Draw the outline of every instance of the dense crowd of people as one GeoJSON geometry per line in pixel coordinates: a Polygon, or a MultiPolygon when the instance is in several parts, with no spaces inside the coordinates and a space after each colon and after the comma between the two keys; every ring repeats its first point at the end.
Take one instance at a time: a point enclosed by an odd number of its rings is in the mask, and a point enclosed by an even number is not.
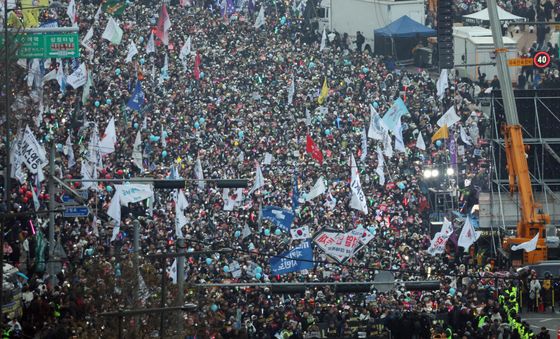
{"type": "MultiPolygon", "coordinates": [[[[300,338],[321,335],[333,337],[380,334],[389,329],[396,338],[425,338],[440,330],[451,337],[496,337],[509,332],[506,309],[497,303],[499,292],[520,283],[516,279],[491,279],[498,266],[475,244],[466,255],[456,244],[458,230],[443,253],[432,256],[425,251],[430,244],[430,209],[427,189],[437,184],[423,180],[424,169],[456,169],[440,183],[458,190],[461,213],[469,214],[481,189],[487,186],[489,118],[482,113],[478,98],[491,83],[478,83],[476,92],[457,78],[444,79],[446,90],[438,96],[437,74],[397,66],[393,60],[363,51],[333,32],[321,51],[321,35],[310,27],[302,10],[280,2],[257,3],[253,6],[241,6],[233,14],[214,3],[166,6],[171,22],[168,46],[156,39],[155,52],[147,52],[161,9],[132,1],[116,19],[124,32],[120,45],[101,38],[111,16],[94,3],[79,4],[77,12],[80,38],[85,43],[79,60],[61,59],[34,68],[32,60],[15,70],[23,76],[13,85],[19,125],[11,127],[12,144],[26,123],[47,150],[56,147],[55,173],[46,173],[61,178],[78,190],[86,189],[89,218],[55,218],[56,279],[48,275],[45,262],[54,258],[44,251],[49,219],[44,215],[17,218],[5,227],[4,258],[21,272],[11,277],[22,297],[20,310],[4,321],[7,336],[54,338],[116,337],[121,330],[125,337],[159,330],[159,316],[125,317],[103,317],[100,313],[128,308],[172,305],[178,293],[170,268],[174,259],[158,260],[150,255],[177,251],[175,199],[171,190],[156,190],[153,199],[121,207],[121,219],[116,221],[107,215],[117,181],[71,181],[86,177],[127,180],[134,177],[193,178],[200,167],[205,179],[250,178],[248,189],[225,192],[211,182],[187,184],[183,191],[189,205],[183,210],[188,223],[181,229],[186,238],[185,251],[197,253],[186,257],[186,300],[197,305],[197,310],[183,314],[185,334],[200,337],[300,338]],[[375,237],[343,265],[315,247],[313,269],[281,275],[273,274],[268,260],[301,242],[258,215],[261,206],[293,207],[294,179],[300,193],[309,192],[319,177],[326,178],[328,192],[307,202],[301,193],[292,228],[308,226],[313,235],[325,228],[345,232],[361,226],[375,237]],[[403,286],[389,292],[338,294],[333,287],[307,289],[304,296],[271,293],[268,288],[196,288],[195,284],[239,282],[331,282],[372,281],[379,270],[391,270],[399,281],[434,280],[442,281],[438,291],[406,291],[403,286]],[[404,151],[388,152],[386,143],[367,138],[368,152],[361,139],[369,129],[372,107],[383,117],[399,97],[410,113],[401,117],[404,151]],[[88,93],[47,79],[39,92],[28,75],[38,71],[41,78],[53,70],[70,75],[84,62],[92,83],[88,93]],[[368,215],[349,206],[351,198],[349,157],[355,155],[369,211],[368,215]],[[112,118],[116,121],[115,150],[94,161],[96,131],[104,131],[112,118]],[[448,149],[452,139],[431,141],[441,115],[454,105],[461,120],[449,127],[456,151],[448,149]],[[322,164],[305,151],[308,134],[324,155],[322,164]],[[145,99],[137,111],[127,105],[139,82],[145,99]],[[265,185],[249,192],[256,175],[256,163],[260,164],[265,185]],[[133,157],[138,130],[141,138],[141,167],[133,157]],[[378,148],[383,150],[385,184],[380,182],[378,148]],[[266,16],[264,27],[253,27],[261,5],[266,16]],[[134,228],[140,226],[139,252],[134,252],[134,228]],[[181,57],[181,51],[188,38],[192,44],[191,54],[181,57]],[[95,175],[87,171],[90,163],[102,164],[95,175]],[[131,42],[139,52],[126,62],[131,42]],[[425,151],[418,147],[418,133],[426,143],[425,151]],[[212,253],[223,248],[232,250],[229,254],[212,253]],[[321,92],[325,78],[329,95],[321,92]],[[292,99],[290,93],[291,79],[295,81],[292,99]]],[[[47,181],[41,182],[24,167],[24,184],[12,179],[8,212],[25,212],[48,207],[47,181]]],[[[64,9],[44,10],[41,20],[68,26],[72,25],[64,9]]],[[[179,319],[166,316],[163,329],[171,335],[179,319]]],[[[2,154],[9,154],[4,141],[2,154]]],[[[459,232],[463,221],[455,221],[459,232]]]]}

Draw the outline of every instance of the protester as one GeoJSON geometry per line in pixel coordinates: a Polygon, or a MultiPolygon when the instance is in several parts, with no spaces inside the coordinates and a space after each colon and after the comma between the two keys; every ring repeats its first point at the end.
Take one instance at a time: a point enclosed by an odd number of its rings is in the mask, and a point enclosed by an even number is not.
{"type": "MultiPolygon", "coordinates": [[[[45,149],[56,148],[55,176],[66,180],[75,189],[88,191],[89,218],[55,218],[56,253],[45,255],[48,220],[44,215],[22,218],[9,226],[4,253],[7,261],[17,266],[27,279],[14,285],[26,297],[18,320],[25,336],[62,337],[114,337],[118,331],[116,318],[105,318],[99,313],[125,308],[161,306],[160,276],[164,277],[167,305],[177,298],[177,264],[171,259],[160,261],[146,256],[174,251],[181,232],[186,237],[186,260],[187,300],[198,305],[197,310],[183,317],[187,334],[201,336],[300,337],[317,331],[333,337],[388,328],[397,339],[431,335],[433,319],[443,320],[441,330],[468,337],[476,331],[489,336],[492,320],[506,319],[503,309],[493,303],[497,295],[486,256],[462,256],[457,239],[464,221],[454,221],[447,246],[430,255],[430,209],[427,188],[457,186],[461,191],[461,211],[469,215],[480,190],[487,186],[488,122],[471,87],[455,78],[433,76],[422,70],[400,68],[392,60],[354,49],[346,33],[332,35],[321,49],[321,35],[307,27],[305,9],[269,3],[238,2],[239,8],[219,3],[168,5],[164,9],[133,2],[123,12],[111,6],[114,20],[100,4],[82,3],[77,11],[82,49],[80,58],[29,64],[16,71],[27,78],[16,85],[14,107],[31,132],[12,135],[11,145],[32,134],[45,149]],[[307,243],[293,238],[280,220],[264,215],[270,205],[278,207],[274,215],[295,212],[291,230],[307,226],[311,237],[325,229],[347,232],[357,229],[372,238],[344,264],[315,245],[309,268],[281,275],[271,266],[271,258],[307,243]],[[441,280],[440,291],[406,291],[401,287],[386,293],[338,294],[330,286],[307,290],[304,297],[272,294],[268,288],[195,289],[192,285],[218,282],[330,282],[372,281],[379,270],[390,270],[399,281],[441,280]],[[213,182],[193,182],[180,191],[145,189],[136,185],[138,201],[123,193],[127,180],[137,177],[203,179],[250,178],[249,189],[219,190],[213,182]],[[382,128],[382,140],[375,139],[375,116],[388,120],[395,110],[403,117],[382,128]],[[457,173],[439,181],[424,180],[425,169],[446,171],[450,166],[457,173]],[[48,259],[57,258],[55,286],[47,270],[48,259]],[[139,252],[134,248],[134,227],[139,229],[139,252]],[[87,78],[75,79],[83,64],[87,78]],[[70,179],[123,179],[95,182],[70,179]],[[231,254],[214,253],[221,249],[231,249],[231,254]],[[65,83],[80,80],[76,89],[65,83]]],[[[47,183],[21,163],[23,181],[12,180],[10,211],[46,210],[49,199],[47,183]]],[[[138,331],[159,329],[159,320],[149,316],[136,323],[122,322],[127,337],[138,331]]],[[[40,20],[72,25],[65,10],[45,10],[40,20]]],[[[171,333],[175,323],[168,319],[164,328],[171,333]]],[[[518,282],[502,280],[503,289],[518,282]]]]}

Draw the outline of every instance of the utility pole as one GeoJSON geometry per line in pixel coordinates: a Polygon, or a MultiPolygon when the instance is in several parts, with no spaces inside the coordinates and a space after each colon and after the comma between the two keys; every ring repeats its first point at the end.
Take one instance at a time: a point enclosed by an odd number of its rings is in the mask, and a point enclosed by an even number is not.
{"type": "MultiPolygon", "coordinates": [[[[49,258],[47,264],[47,272],[49,275],[50,286],[52,290],[56,284],[56,278],[53,265],[55,242],[55,213],[51,212],[49,215],[48,244],[49,252],[49,258]]],[[[50,148],[49,165],[49,177],[48,181],[49,203],[49,210],[54,211],[55,209],[55,178],[54,180],[55,172],[55,145],[53,141],[50,148]]]]}
{"type": "Polygon", "coordinates": [[[497,12],[497,7],[496,0],[487,0],[487,6],[489,15],[489,19],[493,37],[494,43],[496,47],[495,51],[496,57],[496,64],[503,101],[505,115],[507,119],[506,120],[509,125],[519,125],[517,110],[514,97],[511,78],[507,63],[507,50],[504,46],[502,35],[501,26],[497,12]]]}
{"type": "Polygon", "coordinates": [[[3,44],[4,52],[4,85],[2,90],[4,95],[5,104],[4,108],[5,112],[6,148],[6,153],[4,173],[4,202],[8,204],[10,185],[10,119],[10,93],[11,87],[9,84],[9,54],[8,41],[9,37],[8,26],[8,0],[4,0],[4,5],[4,46],[3,44]]]}
{"type": "MultiPolygon", "coordinates": [[[[8,42],[8,28],[7,24],[8,20],[8,0],[4,0],[4,20],[3,24],[4,30],[4,85],[2,89],[4,96],[5,104],[4,108],[5,112],[5,125],[6,149],[4,173],[4,187],[3,200],[7,213],[10,209],[10,176],[11,172],[10,157],[10,106],[9,93],[11,89],[9,85],[8,42]]],[[[3,282],[4,272],[3,267],[4,263],[3,252],[0,255],[0,283],[2,283],[2,287],[0,287],[0,308],[4,305],[3,292],[3,282]]],[[[4,242],[5,221],[3,219],[0,223],[0,249],[3,250],[4,242]]]]}
{"type": "MultiPolygon", "coordinates": [[[[135,279],[135,283],[132,285],[135,286],[134,291],[134,307],[138,307],[140,303],[140,282],[139,257],[138,257],[140,249],[140,222],[137,220],[133,220],[134,233],[133,234],[133,270],[136,276],[135,279]]],[[[139,321],[140,319],[137,315],[134,319],[135,326],[135,330],[138,331],[139,327],[139,321]]]]}
{"type": "MultiPolygon", "coordinates": [[[[177,252],[181,255],[177,257],[177,278],[178,296],[177,301],[178,305],[183,305],[184,303],[185,275],[184,277],[185,269],[185,256],[183,255],[185,252],[185,239],[182,237],[177,239],[177,252]]],[[[184,322],[183,315],[179,314],[180,318],[178,322],[178,331],[179,335],[182,335],[184,322]]]]}

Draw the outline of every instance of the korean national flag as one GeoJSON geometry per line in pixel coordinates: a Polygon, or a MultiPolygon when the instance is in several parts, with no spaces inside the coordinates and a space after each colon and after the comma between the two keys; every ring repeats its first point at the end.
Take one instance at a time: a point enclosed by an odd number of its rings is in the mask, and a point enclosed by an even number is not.
{"type": "Polygon", "coordinates": [[[262,218],[270,220],[273,223],[278,227],[282,229],[287,232],[289,232],[294,218],[294,214],[289,210],[274,206],[267,206],[262,208],[262,218]]]}
{"type": "Polygon", "coordinates": [[[127,104],[127,106],[133,110],[135,110],[140,111],[144,103],[144,93],[141,86],[141,82],[137,80],[136,86],[131,98],[129,100],[127,104]]]}

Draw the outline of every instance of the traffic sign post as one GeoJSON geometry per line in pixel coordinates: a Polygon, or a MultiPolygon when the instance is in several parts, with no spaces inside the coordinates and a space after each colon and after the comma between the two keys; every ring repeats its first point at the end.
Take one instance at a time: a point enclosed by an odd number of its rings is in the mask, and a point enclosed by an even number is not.
{"type": "Polygon", "coordinates": [[[87,206],[74,206],[72,207],[66,207],[64,212],[63,215],[65,218],[87,217],[89,214],[89,210],[87,206]]]}
{"type": "Polygon", "coordinates": [[[507,62],[509,67],[515,67],[532,66],[533,64],[533,59],[531,58],[515,58],[513,59],[508,59],[507,62]]]}
{"type": "Polygon", "coordinates": [[[533,59],[533,60],[535,67],[540,68],[544,68],[548,67],[551,61],[550,55],[546,52],[545,51],[541,51],[537,53],[536,53],[533,59]]]}
{"type": "MultiPolygon", "coordinates": [[[[70,195],[64,194],[61,198],[63,203],[68,206],[71,205],[78,205],[78,202],[72,197],[70,195]]],[[[83,200],[88,198],[88,191],[78,191],[83,200]]]]}
{"type": "MultiPolygon", "coordinates": [[[[14,36],[15,49],[16,51],[15,58],[28,59],[37,58],[41,59],[60,58],[74,58],[79,57],[79,38],[78,33],[69,33],[55,34],[51,33],[47,34],[37,33],[25,33],[23,34],[18,34],[14,36]]],[[[4,46],[4,38],[3,35],[0,39],[0,45],[4,46]]]]}

